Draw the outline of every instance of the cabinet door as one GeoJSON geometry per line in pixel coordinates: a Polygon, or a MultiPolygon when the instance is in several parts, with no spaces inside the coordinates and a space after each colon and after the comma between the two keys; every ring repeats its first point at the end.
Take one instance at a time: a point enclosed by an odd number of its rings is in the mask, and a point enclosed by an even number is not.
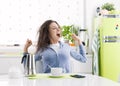
{"type": "MultiPolygon", "coordinates": [[[[23,65],[21,63],[21,58],[19,57],[14,58],[16,57],[3,57],[5,58],[1,57],[0,58],[0,74],[8,74],[11,68],[15,68],[20,70],[23,71],[23,65]]],[[[17,70],[16,69],[16,71],[17,71],[17,70]]]]}
{"type": "Polygon", "coordinates": [[[71,59],[71,62],[72,68],[71,68],[73,73],[88,73],[92,74],[92,55],[87,55],[87,62],[86,63],[82,63],[78,61],[74,60],[76,59],[71,59]]]}

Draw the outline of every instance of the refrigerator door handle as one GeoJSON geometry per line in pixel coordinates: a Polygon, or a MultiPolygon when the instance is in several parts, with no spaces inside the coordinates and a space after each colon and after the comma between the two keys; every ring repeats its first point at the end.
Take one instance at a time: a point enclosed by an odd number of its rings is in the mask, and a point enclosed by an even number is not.
{"type": "Polygon", "coordinates": [[[120,36],[103,36],[103,42],[120,42],[120,36]]]}

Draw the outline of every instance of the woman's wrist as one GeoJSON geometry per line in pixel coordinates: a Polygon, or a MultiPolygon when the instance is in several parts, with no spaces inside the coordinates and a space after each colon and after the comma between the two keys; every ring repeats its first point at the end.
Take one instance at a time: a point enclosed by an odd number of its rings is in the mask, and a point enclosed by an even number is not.
{"type": "Polygon", "coordinates": [[[24,47],[24,52],[27,53],[28,53],[28,48],[26,47],[24,47]]]}
{"type": "Polygon", "coordinates": [[[81,45],[82,43],[80,39],[78,39],[78,44],[81,45]]]}

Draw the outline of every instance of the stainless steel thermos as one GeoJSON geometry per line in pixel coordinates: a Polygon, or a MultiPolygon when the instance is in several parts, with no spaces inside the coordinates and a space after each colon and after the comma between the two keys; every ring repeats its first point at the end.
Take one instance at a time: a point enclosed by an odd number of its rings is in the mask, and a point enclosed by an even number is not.
{"type": "Polygon", "coordinates": [[[24,71],[25,75],[35,75],[36,73],[35,59],[35,55],[33,54],[26,54],[22,59],[22,63],[24,63],[24,71]]]}

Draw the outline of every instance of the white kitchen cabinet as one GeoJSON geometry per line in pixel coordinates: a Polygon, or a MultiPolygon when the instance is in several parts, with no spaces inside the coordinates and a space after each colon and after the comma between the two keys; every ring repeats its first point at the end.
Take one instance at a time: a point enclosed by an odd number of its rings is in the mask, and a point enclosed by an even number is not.
{"type": "MultiPolygon", "coordinates": [[[[23,64],[21,64],[22,55],[23,47],[23,46],[19,47],[0,47],[0,74],[7,74],[11,68],[16,67],[14,68],[18,68],[23,71],[23,64]]],[[[89,55],[88,53],[87,57],[87,61],[86,63],[82,63],[76,60],[72,59],[71,60],[71,70],[72,68],[71,72],[76,73],[90,73],[91,75],[92,71],[92,55],[89,55]]],[[[30,52],[34,52],[35,50],[32,46],[29,50],[30,52]]],[[[39,66],[40,69],[41,65],[40,67],[41,63],[40,63],[36,65],[39,66]]]]}
{"type": "MultiPolygon", "coordinates": [[[[7,74],[10,70],[10,69],[14,67],[17,68],[19,68],[22,72],[23,70],[23,64],[21,64],[21,58],[22,60],[21,56],[11,57],[7,57],[3,56],[5,57],[0,57],[0,74],[7,74]]],[[[87,62],[86,63],[82,63],[73,59],[71,59],[71,64],[72,66],[71,67],[72,71],[70,72],[77,73],[87,73],[91,74],[92,72],[92,55],[87,55],[87,62]]]]}
{"type": "Polygon", "coordinates": [[[18,71],[17,69],[19,69],[22,73],[23,69],[23,65],[21,63],[21,57],[0,57],[0,74],[6,74],[10,72],[12,68],[13,70],[14,68],[13,72],[18,71]],[[16,69],[16,70],[15,71],[15,69],[16,69]]]}
{"type": "MultiPolygon", "coordinates": [[[[17,68],[19,68],[22,72],[23,70],[23,64],[21,64],[21,59],[23,59],[19,56],[17,57],[0,57],[0,74],[7,74],[10,70],[10,69],[14,67],[17,68]]],[[[88,59],[86,63],[82,63],[73,59],[71,59],[71,66],[72,64],[71,69],[73,70],[70,70],[74,73],[90,73],[91,75],[92,71],[92,56],[91,55],[87,55],[88,58],[86,59],[88,59]]]]}
{"type": "Polygon", "coordinates": [[[10,45],[12,46],[0,46],[0,74],[6,74],[12,69],[16,69],[14,68],[19,69],[22,71],[23,71],[23,65],[21,63],[23,48],[23,46],[14,46],[10,45]]]}
{"type": "MultiPolygon", "coordinates": [[[[23,72],[23,64],[21,64],[21,60],[23,55],[23,47],[25,46],[13,46],[11,45],[7,46],[3,45],[5,46],[0,46],[0,74],[6,74],[12,69],[16,69],[14,68],[19,69],[23,72]]],[[[29,49],[30,54],[31,53],[34,53],[35,49],[32,45],[29,49]]]]}
{"type": "Polygon", "coordinates": [[[74,59],[71,59],[72,68],[71,68],[73,73],[87,73],[92,74],[92,55],[87,55],[87,62],[85,63],[80,62],[74,59]]]}

